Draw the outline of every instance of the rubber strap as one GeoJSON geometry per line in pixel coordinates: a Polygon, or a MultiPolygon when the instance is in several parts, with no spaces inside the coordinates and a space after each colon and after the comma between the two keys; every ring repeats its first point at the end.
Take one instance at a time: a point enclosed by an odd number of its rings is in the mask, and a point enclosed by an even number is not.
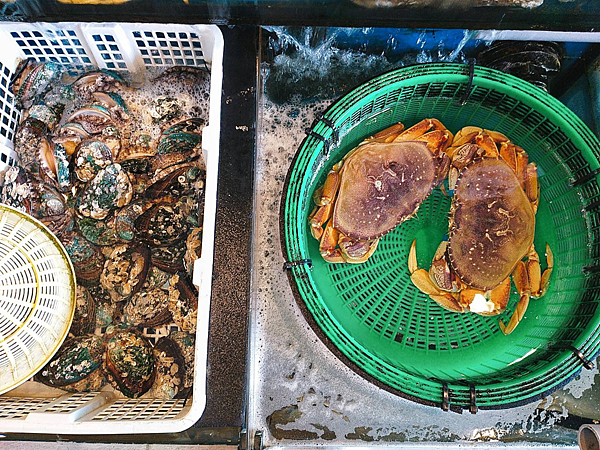
{"type": "Polygon", "coordinates": [[[465,104],[471,92],[472,86],[473,86],[474,72],[475,62],[472,58],[469,62],[469,78],[465,91],[462,98],[461,99],[460,104],[463,105],[465,104]]]}
{"type": "Polygon", "coordinates": [[[474,384],[470,383],[469,385],[470,391],[470,405],[469,410],[471,414],[476,414],[478,410],[476,403],[476,390],[474,384]]]}
{"type": "Polygon", "coordinates": [[[592,180],[597,175],[600,173],[600,168],[598,168],[576,180],[571,183],[572,187],[580,186],[588,181],[592,180]]]}
{"type": "Polygon", "coordinates": [[[294,267],[301,265],[308,264],[311,268],[312,266],[312,260],[310,259],[301,259],[303,260],[291,261],[285,261],[283,265],[283,270],[289,270],[294,267]]]}
{"type": "Polygon", "coordinates": [[[444,380],[442,383],[442,403],[441,407],[443,411],[448,411],[449,409],[449,392],[448,385],[444,380]]]}
{"type": "Polygon", "coordinates": [[[586,358],[580,350],[571,345],[565,344],[560,344],[553,347],[555,348],[559,348],[571,350],[574,355],[577,359],[579,359],[582,364],[586,369],[591,370],[594,368],[594,363],[586,358]]]}

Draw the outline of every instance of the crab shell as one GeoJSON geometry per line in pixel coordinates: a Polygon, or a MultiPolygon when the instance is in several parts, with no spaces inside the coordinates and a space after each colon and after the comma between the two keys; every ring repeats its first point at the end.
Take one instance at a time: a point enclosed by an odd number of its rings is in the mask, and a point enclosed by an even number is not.
{"type": "Polygon", "coordinates": [[[415,213],[419,206],[429,194],[436,184],[439,161],[428,148],[426,142],[412,141],[403,141],[396,143],[368,143],[359,147],[344,163],[340,187],[333,214],[333,226],[339,231],[350,238],[365,241],[376,239],[384,235],[415,213]]]}
{"type": "Polygon", "coordinates": [[[72,392],[98,391],[104,383],[104,376],[101,369],[102,361],[102,337],[88,334],[67,340],[58,352],[52,359],[38,374],[35,379],[51,387],[57,387],[72,392]]]}
{"type": "Polygon", "coordinates": [[[486,291],[496,287],[512,273],[519,261],[525,257],[533,242],[535,227],[535,213],[529,200],[512,168],[500,158],[483,158],[472,161],[461,173],[458,179],[453,198],[449,231],[449,258],[452,267],[460,279],[470,287],[486,291]]]}
{"type": "Polygon", "coordinates": [[[153,384],[155,373],[155,361],[152,346],[135,328],[113,330],[105,336],[104,344],[103,369],[111,385],[130,398],[136,398],[148,391],[153,384]]]}

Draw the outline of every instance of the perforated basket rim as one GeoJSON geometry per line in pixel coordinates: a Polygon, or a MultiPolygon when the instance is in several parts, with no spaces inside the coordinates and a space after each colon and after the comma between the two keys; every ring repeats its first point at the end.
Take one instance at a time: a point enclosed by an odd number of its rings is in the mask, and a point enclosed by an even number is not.
{"type": "MultiPolygon", "coordinates": [[[[396,69],[372,78],[334,101],[313,123],[311,131],[301,143],[292,161],[286,177],[280,208],[280,238],[285,260],[296,261],[309,258],[306,248],[293,230],[294,226],[287,223],[288,203],[294,203],[289,188],[292,177],[296,171],[303,171],[296,166],[301,158],[314,158],[316,153],[324,150],[325,141],[333,141],[340,138],[335,136],[334,128],[342,123],[345,117],[350,117],[351,101],[360,101],[363,105],[376,98],[377,94],[369,91],[375,86],[411,80],[410,86],[422,84],[416,79],[432,74],[445,76],[444,80],[466,85],[468,81],[468,67],[460,64],[444,63],[429,63],[396,69]]],[[[317,289],[310,281],[310,274],[306,266],[298,265],[287,271],[294,296],[307,322],[329,349],[350,368],[379,387],[407,399],[433,406],[446,406],[443,398],[444,384],[451,395],[450,408],[459,411],[469,407],[470,387],[467,383],[443,383],[428,379],[423,380],[439,389],[441,401],[437,402],[416,396],[394,387],[360,367],[334,342],[335,336],[331,336],[320,326],[327,324],[336,326],[336,320],[322,302],[316,302],[320,310],[316,317],[316,311],[307,304],[302,295],[303,289],[317,289]]],[[[561,103],[542,90],[518,78],[487,68],[475,67],[475,79],[489,89],[498,90],[514,98],[514,88],[519,90],[517,97],[521,102],[526,96],[528,106],[537,111],[550,112],[544,115],[553,117],[552,124],[567,122],[578,135],[569,137],[579,149],[592,153],[592,160],[585,158],[592,169],[599,165],[600,143],[580,119],[561,103]]],[[[482,405],[479,409],[502,409],[529,403],[543,398],[576,377],[582,369],[581,361],[570,351],[555,349],[551,370],[540,369],[512,382],[500,383],[483,386],[487,393],[497,391],[497,395],[506,398],[504,387],[508,385],[520,390],[515,400],[511,394],[506,402],[489,405],[482,405]],[[558,382],[547,376],[554,369],[562,374],[558,382]]],[[[598,309],[586,328],[573,343],[588,359],[594,359],[600,352],[600,313],[598,309]]],[[[353,341],[352,336],[338,326],[337,330],[343,330],[338,339],[353,341]]],[[[354,341],[354,345],[363,352],[370,355],[369,351],[354,341]]],[[[378,364],[385,366],[386,362],[376,358],[378,364]]],[[[300,210],[303,206],[299,203],[295,206],[300,210]]],[[[356,126],[352,124],[348,132],[356,126]]],[[[413,376],[403,372],[408,378],[413,376]]]]}
{"type": "Polygon", "coordinates": [[[25,382],[41,369],[58,351],[68,335],[75,311],[76,301],[76,290],[75,272],[73,266],[66,250],[62,244],[58,239],[43,223],[31,216],[17,209],[4,204],[0,204],[0,212],[7,212],[35,225],[54,246],[59,251],[60,257],[66,264],[66,268],[69,273],[68,275],[71,290],[69,299],[70,309],[67,319],[65,321],[66,325],[58,339],[53,344],[52,348],[36,366],[32,368],[27,372],[23,372],[13,383],[7,386],[0,386],[0,394],[4,394],[25,382]]]}

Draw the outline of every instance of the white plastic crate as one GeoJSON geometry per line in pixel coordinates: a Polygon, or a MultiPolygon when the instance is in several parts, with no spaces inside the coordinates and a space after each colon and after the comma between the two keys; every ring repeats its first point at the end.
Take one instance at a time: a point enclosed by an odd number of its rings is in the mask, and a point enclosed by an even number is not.
{"type": "Polygon", "coordinates": [[[2,45],[0,56],[0,169],[14,162],[13,139],[20,115],[8,90],[8,83],[16,67],[17,59],[29,57],[42,61],[51,60],[65,64],[72,75],[96,68],[130,72],[134,82],[142,80],[146,68],[185,65],[207,68],[210,72],[209,124],[203,130],[202,149],[207,169],[205,191],[202,251],[201,258],[195,262],[193,280],[199,291],[193,395],[189,400],[135,399],[121,399],[108,392],[72,394],[56,394],[24,388],[18,388],[0,396],[0,432],[15,432],[57,434],[113,434],[177,432],[189,428],[202,416],[206,401],[206,372],[216,210],[222,77],[223,39],[218,27],[209,25],[38,23],[0,23],[0,41],[2,45]]]}

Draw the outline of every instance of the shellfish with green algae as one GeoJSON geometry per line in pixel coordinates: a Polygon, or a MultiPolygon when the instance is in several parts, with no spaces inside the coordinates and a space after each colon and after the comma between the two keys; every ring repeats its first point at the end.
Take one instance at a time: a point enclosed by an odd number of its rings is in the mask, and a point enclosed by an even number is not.
{"type": "Polygon", "coordinates": [[[155,375],[155,362],[153,349],[149,341],[135,328],[122,329],[118,327],[109,327],[105,336],[103,350],[103,370],[110,384],[129,398],[137,398],[146,392],[151,388],[155,375]]]}
{"type": "Polygon", "coordinates": [[[103,339],[99,336],[89,334],[69,339],[64,343],[59,351],[43,369],[36,375],[35,379],[49,386],[59,388],[71,392],[86,392],[99,390],[104,384],[104,374],[101,368],[103,360],[103,339]]]}
{"type": "Polygon", "coordinates": [[[85,217],[90,217],[94,219],[103,219],[112,211],[127,205],[131,201],[133,194],[133,188],[128,175],[119,164],[110,164],[98,172],[95,176],[78,195],[76,206],[79,213],[85,217]]]}

